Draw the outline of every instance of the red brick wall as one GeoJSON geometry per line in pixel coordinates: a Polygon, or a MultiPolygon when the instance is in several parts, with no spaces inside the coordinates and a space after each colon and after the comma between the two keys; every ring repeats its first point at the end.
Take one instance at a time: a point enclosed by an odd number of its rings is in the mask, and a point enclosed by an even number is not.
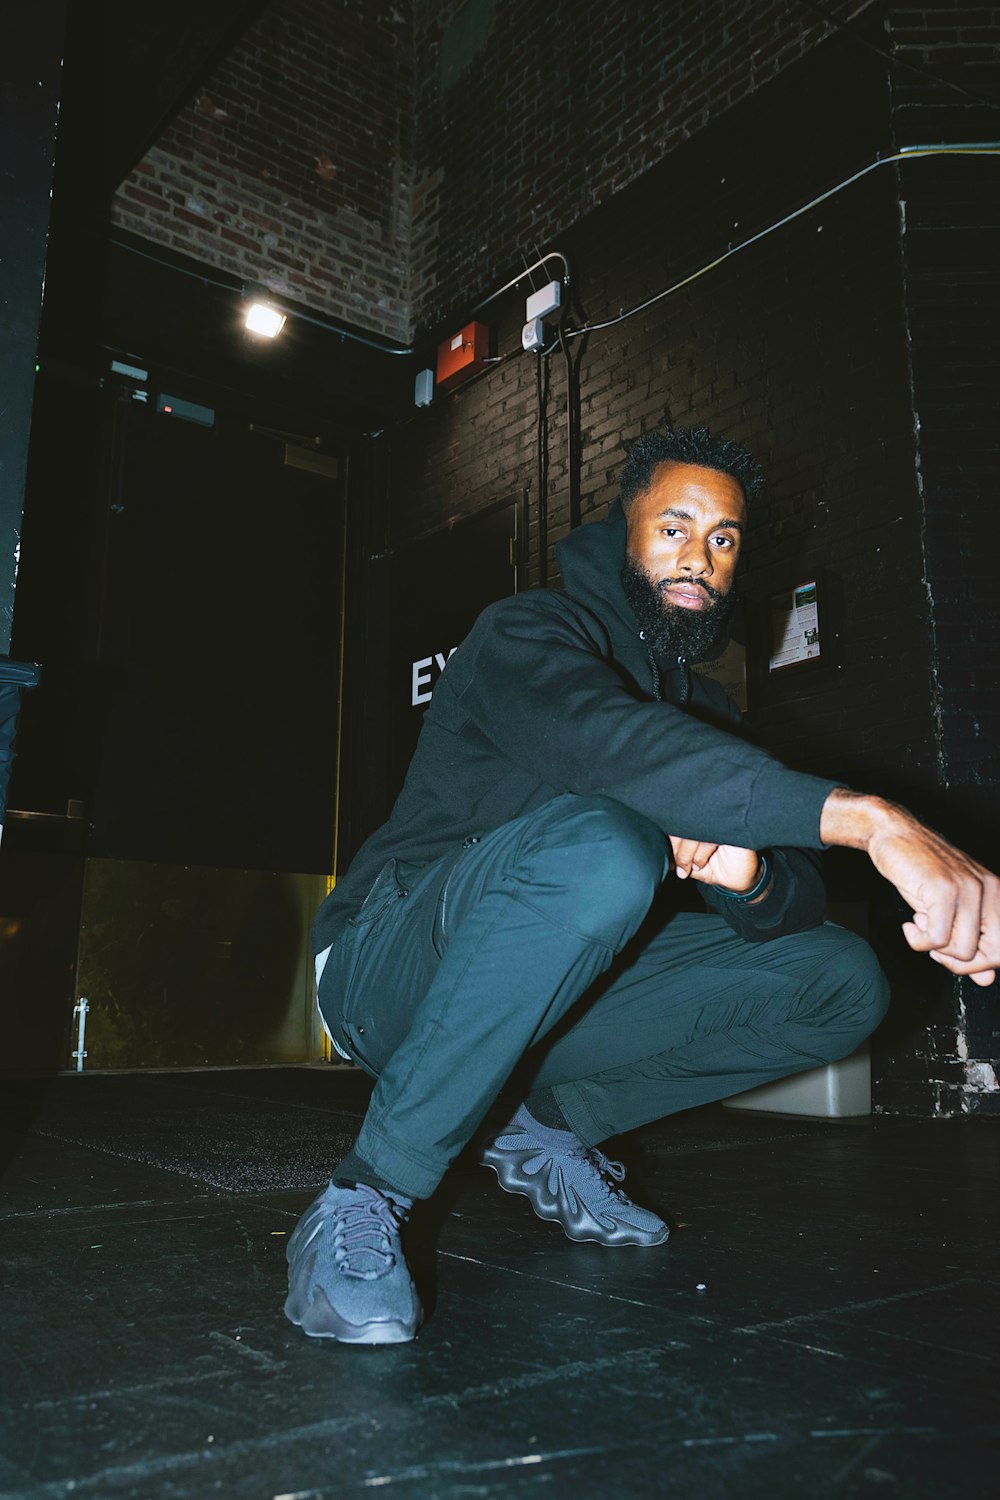
{"type": "Polygon", "coordinates": [[[329,314],[397,339],[406,336],[411,140],[412,56],[406,6],[378,0],[275,0],[167,129],[115,195],[114,225],[329,314]]]}
{"type": "MultiPolygon", "coordinates": [[[[438,321],[515,270],[541,245],[634,180],[673,148],[804,54],[832,28],[799,0],[665,0],[647,6],[623,0],[350,0],[275,0],[179,115],[115,195],[114,224],[326,313],[398,339],[438,321]],[[471,11],[486,17],[482,49],[461,51],[453,80],[443,84],[440,64],[471,11]]],[[[834,15],[856,16],[871,0],[826,0],[834,15]]]]}

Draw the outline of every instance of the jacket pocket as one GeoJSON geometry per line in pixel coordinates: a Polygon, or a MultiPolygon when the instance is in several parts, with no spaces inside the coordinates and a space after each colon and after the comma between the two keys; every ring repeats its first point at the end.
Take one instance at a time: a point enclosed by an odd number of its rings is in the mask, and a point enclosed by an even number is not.
{"type": "Polygon", "coordinates": [[[348,926],[356,930],[368,928],[389,908],[396,902],[409,894],[400,877],[397,859],[391,858],[378,874],[363,903],[356,914],[348,919],[348,926]]]}
{"type": "Polygon", "coordinates": [[[318,999],[321,1011],[328,1025],[335,1028],[342,1025],[351,1012],[351,997],[363,954],[379,919],[397,906],[400,900],[410,893],[402,883],[397,861],[394,857],[383,866],[356,914],[348,918],[330,950],[318,988],[318,999]]]}

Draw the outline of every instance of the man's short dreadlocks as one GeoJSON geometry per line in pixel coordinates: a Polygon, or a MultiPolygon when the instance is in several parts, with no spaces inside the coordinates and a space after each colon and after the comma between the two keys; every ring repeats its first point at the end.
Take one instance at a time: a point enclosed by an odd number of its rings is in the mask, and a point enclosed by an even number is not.
{"type": "Polygon", "coordinates": [[[744,448],[732,440],[715,437],[707,427],[659,429],[643,435],[633,443],[619,475],[622,506],[627,511],[635,498],[650,486],[655,469],[662,463],[672,461],[711,468],[731,476],[740,484],[748,507],[764,484],[764,474],[757,460],[744,448]]]}

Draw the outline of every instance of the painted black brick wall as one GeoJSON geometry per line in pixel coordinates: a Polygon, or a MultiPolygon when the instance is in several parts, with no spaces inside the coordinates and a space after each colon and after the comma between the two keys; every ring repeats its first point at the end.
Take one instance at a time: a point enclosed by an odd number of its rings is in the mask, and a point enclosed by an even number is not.
{"type": "Polygon", "coordinates": [[[411,293],[415,324],[424,327],[448,313],[457,288],[477,274],[502,281],[511,256],[547,240],[620,192],[676,147],[806,56],[841,21],[867,14],[872,0],[824,0],[825,15],[803,0],[609,0],[413,0],[418,81],[411,293]]]}
{"type": "MultiPolygon", "coordinates": [[[[661,420],[706,421],[750,444],[766,462],[771,484],[753,519],[743,583],[752,658],[761,663],[759,629],[769,593],[820,572],[826,605],[824,663],[754,684],[751,724],[761,741],[793,766],[836,775],[904,801],[997,863],[993,837],[997,789],[996,740],[996,592],[982,526],[996,448],[995,281],[995,178],[989,162],[944,158],[879,167],[825,203],[635,316],[587,336],[579,356],[582,513],[585,521],[603,514],[627,440],[661,420]]],[[[904,4],[866,12],[867,38],[939,74],[934,78],[888,65],[844,34],[832,38],[698,133],[579,221],[565,203],[541,249],[556,245],[574,258],[576,322],[600,323],[649,298],[900,143],[991,137],[997,114],[967,90],[987,88],[988,51],[968,28],[996,23],[997,6],[936,11],[904,4]]],[[[390,483],[379,547],[398,545],[438,524],[525,490],[531,502],[530,565],[537,582],[536,357],[517,354],[525,289],[504,296],[489,311],[500,364],[377,440],[390,483]]],[[[955,983],[901,944],[897,899],[856,856],[838,855],[830,867],[834,899],[868,904],[875,944],[893,982],[896,1004],[876,1048],[876,1104],[885,1110],[918,1113],[990,1112],[997,1030],[991,993],[955,983]]],[[[555,578],[553,546],[568,527],[563,364],[557,353],[547,364],[548,577],[555,578]]],[[[491,238],[478,285],[468,269],[438,282],[436,296],[454,314],[430,339],[461,325],[505,258],[501,278],[533,256],[534,243],[511,244],[504,258],[491,238]]],[[[527,174],[511,191],[533,193],[527,174]]]]}
{"type": "MultiPolygon", "coordinates": [[[[823,567],[833,648],[829,664],[762,685],[754,716],[762,737],[794,763],[886,783],[902,796],[899,767],[908,763],[913,785],[933,776],[924,590],[906,358],[894,170],[884,167],[640,315],[587,337],[581,361],[581,483],[583,518],[603,515],[627,441],[667,416],[676,422],[705,421],[749,443],[765,460],[771,483],[752,523],[744,588],[749,604],[823,567]]],[[[873,159],[888,125],[881,70],[834,40],[795,72],[697,138],[557,241],[576,260],[583,312],[598,323],[673,282],[873,159]],[[837,140],[823,126],[842,90],[844,66],[852,70],[853,109],[837,140]]],[[[391,497],[393,544],[527,487],[535,513],[535,355],[511,359],[414,418],[392,436],[395,474],[404,476],[391,497]]],[[[565,374],[558,351],[551,358],[549,422],[550,543],[566,531],[565,374]]],[[[496,336],[500,355],[515,349],[524,305],[519,291],[501,303],[496,336]]]]}
{"type": "MultiPolygon", "coordinates": [[[[990,538],[994,534],[1000,410],[1000,158],[950,157],[906,164],[902,172],[906,307],[917,434],[927,588],[932,628],[938,821],[995,870],[1000,862],[1000,590],[990,538]]],[[[1000,5],[960,3],[952,6],[894,5],[890,17],[895,55],[933,71],[934,77],[904,69],[894,71],[893,110],[897,140],[906,144],[1000,139],[1000,5]]],[[[942,975],[924,1029],[902,1039],[891,1057],[883,1095],[889,1108],[1000,1114],[997,1074],[1000,1034],[995,993],[942,975]]]]}
{"type": "MultiPolygon", "coordinates": [[[[836,775],[920,807],[937,783],[930,671],[931,644],[907,350],[896,169],[884,165],[813,210],[640,314],[587,337],[580,361],[581,495],[584,520],[604,515],[626,442],[667,416],[675,422],[706,422],[746,442],[764,458],[771,483],[752,520],[743,590],[758,668],[766,600],[771,592],[821,573],[827,643],[823,663],[755,683],[751,726],[761,741],[793,766],[836,775]]],[[[599,323],[671,284],[868,163],[889,143],[889,104],[884,65],[837,37],[556,239],[576,264],[580,314],[599,323]]],[[[526,488],[537,521],[535,355],[506,360],[382,439],[391,449],[390,545],[526,488]]],[[[873,904],[875,935],[900,997],[877,1067],[884,1074],[886,1048],[911,1075],[930,1065],[912,1061],[942,999],[936,971],[903,951],[896,907],[859,858],[847,855],[830,870],[836,899],[873,904]]],[[[553,545],[568,528],[563,363],[557,351],[550,358],[548,420],[549,539],[553,545]]],[[[517,350],[524,291],[508,294],[490,311],[499,356],[517,350]]],[[[537,531],[532,524],[532,570],[538,578],[537,531]]],[[[893,1106],[921,1108],[912,1097],[898,1097],[893,1106]]]]}

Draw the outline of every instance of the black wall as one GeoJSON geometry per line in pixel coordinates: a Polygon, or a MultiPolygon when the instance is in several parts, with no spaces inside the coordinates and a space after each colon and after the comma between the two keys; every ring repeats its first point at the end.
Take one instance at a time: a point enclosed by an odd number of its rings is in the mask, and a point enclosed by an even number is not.
{"type": "MultiPolygon", "coordinates": [[[[752,718],[763,741],[802,768],[851,775],[879,788],[914,794],[934,777],[928,659],[929,620],[924,592],[894,167],[884,166],[636,316],[587,336],[579,364],[583,519],[601,515],[616,491],[616,472],[628,441],[659,421],[705,422],[748,443],[766,463],[770,485],[752,520],[743,586],[749,615],[762,623],[770,593],[823,571],[827,650],[821,663],[753,684],[752,718]]],[[[560,239],[575,261],[581,312],[599,323],[682,278],[874,159],[889,135],[882,66],[833,41],[560,239]],[[827,125],[843,96],[845,68],[850,70],[852,107],[832,135],[827,125]]],[[[537,538],[535,355],[504,363],[394,431],[391,533],[395,541],[435,519],[484,506],[519,482],[530,490],[533,540],[537,538]]],[[[549,359],[548,442],[550,577],[556,576],[550,547],[567,528],[564,364],[557,350],[549,359]]],[[[522,291],[499,304],[497,343],[501,355],[513,347],[523,316],[522,291]]]]}
{"type": "MultiPolygon", "coordinates": [[[[765,462],[770,485],[753,518],[741,589],[748,629],[751,732],[787,763],[903,800],[920,811],[939,808],[930,603],[924,581],[923,503],[917,474],[897,168],[883,165],[646,310],[571,345],[579,364],[580,482],[584,520],[604,514],[626,442],[662,420],[706,423],[749,444],[765,462]],[[825,648],[820,661],[773,676],[766,671],[766,609],[771,594],[815,576],[821,580],[825,648]]],[[[892,149],[892,132],[885,63],[838,36],[680,149],[557,241],[576,266],[574,320],[599,324],[693,273],[892,149]]],[[[391,432],[390,539],[394,544],[441,518],[476,510],[521,484],[531,493],[533,577],[539,578],[536,356],[512,357],[391,432]]],[[[942,1005],[942,979],[929,963],[912,961],[898,933],[901,909],[859,856],[836,857],[828,870],[833,898],[865,913],[899,999],[879,1051],[878,1074],[886,1075],[888,1051],[902,1055],[942,1005]]],[[[549,579],[556,573],[551,547],[568,526],[564,361],[556,350],[548,361],[544,410],[548,489],[549,579]]],[[[490,308],[498,355],[516,351],[526,286],[490,308]]],[[[466,307],[493,288],[469,288],[466,307]]]]}
{"type": "Polygon", "coordinates": [[[4,143],[4,169],[0,182],[0,212],[3,276],[0,297],[4,397],[0,411],[0,654],[7,654],[10,639],[24,481],[26,471],[50,204],[65,11],[65,0],[40,0],[5,17],[3,49],[0,53],[0,136],[4,143]]]}

